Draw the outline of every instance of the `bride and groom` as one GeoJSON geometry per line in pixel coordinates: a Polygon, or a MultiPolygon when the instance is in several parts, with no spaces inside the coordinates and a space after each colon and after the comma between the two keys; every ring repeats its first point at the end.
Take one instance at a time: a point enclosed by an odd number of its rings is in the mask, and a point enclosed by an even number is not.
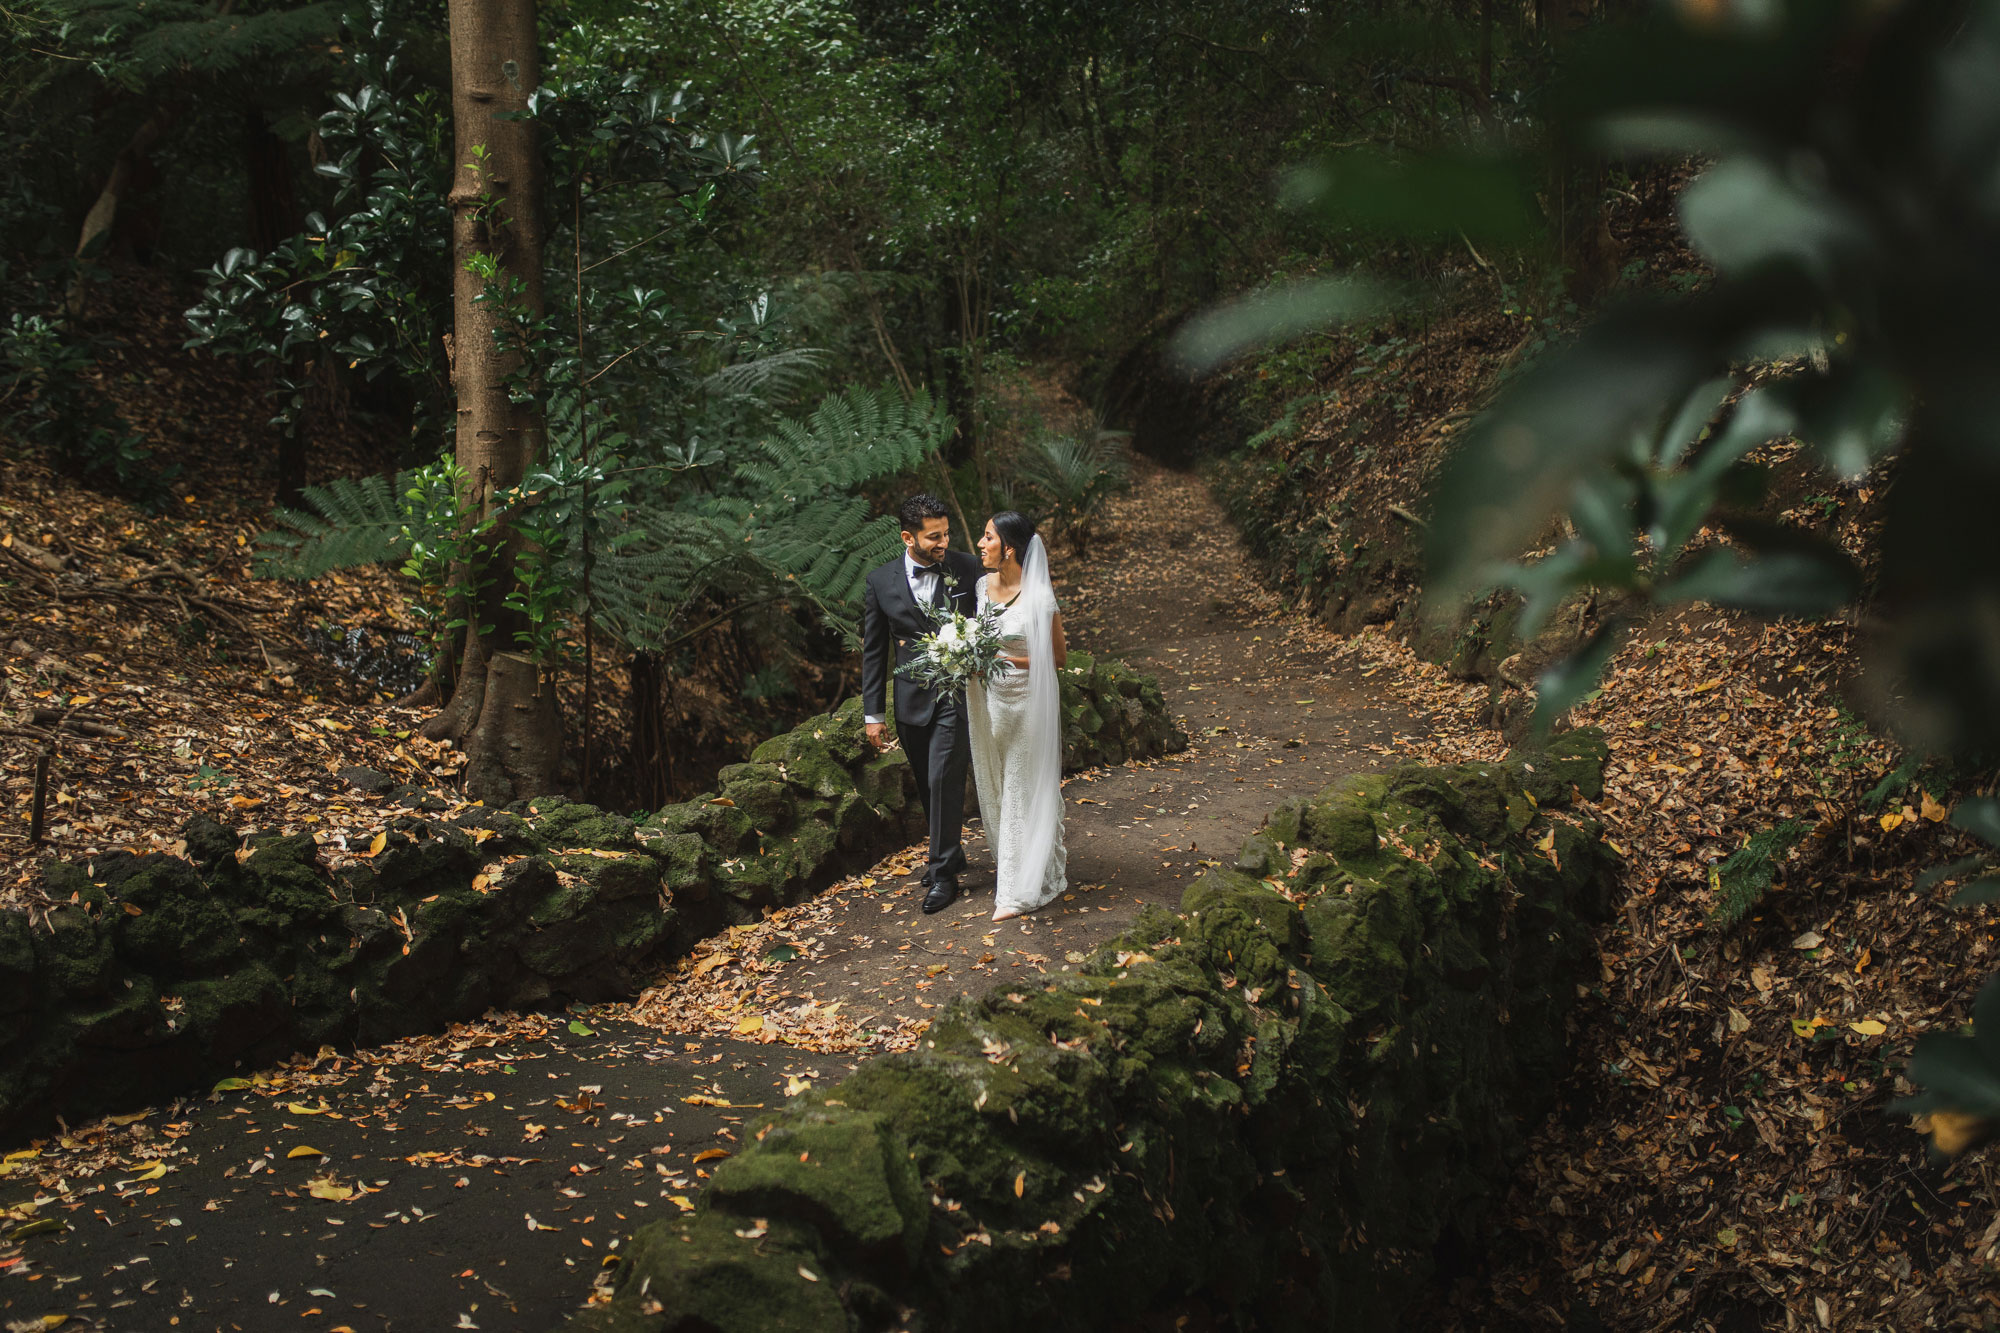
{"type": "Polygon", "coordinates": [[[979,540],[979,556],[951,550],[948,511],[937,497],[920,493],[903,502],[899,515],[905,554],[869,573],[864,594],[862,692],[868,739],[878,750],[886,747],[885,702],[892,674],[895,728],[914,773],[930,829],[923,912],[936,913],[956,900],[966,861],[961,839],[967,761],[977,784],[979,810],[995,863],[995,921],[1033,912],[1066,890],[1058,672],[1066,662],[1066,648],[1045,547],[1029,519],[1010,511],[993,515],[979,540]],[[926,606],[970,615],[999,606],[1003,653],[1015,668],[986,685],[974,682],[961,696],[904,679],[901,673],[934,627],[926,606]]]}

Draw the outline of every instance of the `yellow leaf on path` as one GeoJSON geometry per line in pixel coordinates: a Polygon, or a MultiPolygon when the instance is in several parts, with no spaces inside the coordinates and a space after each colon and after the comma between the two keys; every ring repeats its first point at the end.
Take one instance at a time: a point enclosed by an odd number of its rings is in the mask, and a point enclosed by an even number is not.
{"type": "Polygon", "coordinates": [[[287,1153],[287,1159],[295,1159],[307,1157],[323,1157],[327,1155],[315,1148],[307,1146],[300,1146],[292,1149],[287,1153]]]}
{"type": "Polygon", "coordinates": [[[53,1329],[59,1327],[68,1321],[69,1315],[60,1313],[53,1313],[42,1316],[42,1328],[47,1329],[53,1329]]]}
{"type": "Polygon", "coordinates": [[[683,1211],[694,1211],[694,1204],[686,1195],[670,1195],[670,1201],[683,1211]]]}
{"type": "Polygon", "coordinates": [[[1955,1110],[1941,1109],[1916,1118],[1914,1125],[1918,1132],[1931,1134],[1934,1148],[1948,1156],[1953,1156],[1979,1144],[1986,1137],[1987,1129],[1986,1122],[1979,1116],[1955,1110]]]}
{"type": "Polygon", "coordinates": [[[11,1165],[39,1157],[39,1150],[33,1149],[26,1149],[7,1154],[4,1159],[5,1163],[11,1165]]]}
{"type": "Polygon", "coordinates": [[[1893,830],[1904,822],[1904,816],[1898,812],[1889,812],[1880,817],[1880,825],[1884,832],[1893,830]]]}
{"type": "Polygon", "coordinates": [[[1932,798],[1928,792],[1920,790],[1920,802],[1919,813],[1921,818],[1930,822],[1941,822],[1948,818],[1949,809],[1932,798]]]}
{"type": "Polygon", "coordinates": [[[306,1106],[298,1102],[292,1102],[285,1104],[284,1110],[290,1114],[305,1116],[324,1114],[330,1111],[331,1107],[323,1099],[321,1105],[315,1108],[306,1106]]]}
{"type": "Polygon", "coordinates": [[[1015,1196],[1018,1198],[1024,1197],[1025,1183],[1025,1171],[1017,1174],[1013,1187],[1015,1196]]]}
{"type": "Polygon", "coordinates": [[[717,1148],[710,1148],[695,1154],[691,1161],[697,1163],[725,1158],[731,1155],[728,1150],[717,1148]]]}
{"type": "Polygon", "coordinates": [[[163,1162],[154,1161],[149,1163],[139,1164],[137,1168],[137,1173],[132,1179],[139,1182],[153,1181],[162,1178],[169,1170],[163,1162]]]}
{"type": "Polygon", "coordinates": [[[761,1031],[764,1025],[764,1017],[757,1015],[747,1015],[740,1019],[735,1030],[740,1034],[752,1034],[761,1031]]]}
{"type": "Polygon", "coordinates": [[[122,1126],[130,1125],[151,1115],[151,1109],[143,1111],[122,1115],[107,1116],[107,1122],[113,1125],[122,1126]]]}
{"type": "Polygon", "coordinates": [[[1694,694],[1699,694],[1707,692],[1716,688],[1723,682],[1719,676],[1691,687],[1689,693],[1694,694]]]}
{"type": "Polygon", "coordinates": [[[252,1086],[252,1079],[231,1076],[220,1080],[214,1085],[213,1090],[218,1092],[244,1089],[252,1086]]]}
{"type": "Polygon", "coordinates": [[[331,1201],[345,1201],[353,1196],[355,1192],[353,1188],[335,1183],[331,1178],[313,1179],[309,1184],[308,1192],[313,1197],[331,1201]]]}
{"type": "Polygon", "coordinates": [[[1870,1019],[1853,1021],[1848,1025],[1851,1029],[1863,1035],[1872,1036],[1882,1035],[1886,1030],[1885,1025],[1879,1021],[1870,1019]]]}
{"type": "Polygon", "coordinates": [[[696,961],[692,969],[695,975],[703,975],[727,964],[736,961],[734,955],[722,953],[712,953],[696,961]]]}

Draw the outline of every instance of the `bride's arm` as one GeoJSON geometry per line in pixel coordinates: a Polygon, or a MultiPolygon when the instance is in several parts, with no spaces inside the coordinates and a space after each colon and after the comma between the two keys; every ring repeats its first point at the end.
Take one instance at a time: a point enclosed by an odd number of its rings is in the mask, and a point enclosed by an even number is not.
{"type": "Polygon", "coordinates": [[[1053,617],[1051,628],[1051,649],[1056,667],[1059,671],[1066,667],[1067,655],[1066,643],[1061,615],[1059,611],[1053,617]]]}

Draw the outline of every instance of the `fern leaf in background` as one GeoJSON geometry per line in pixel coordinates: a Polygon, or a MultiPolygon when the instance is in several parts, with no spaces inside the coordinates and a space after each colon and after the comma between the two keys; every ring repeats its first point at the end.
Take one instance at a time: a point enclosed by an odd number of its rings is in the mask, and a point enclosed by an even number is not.
{"type": "Polygon", "coordinates": [[[405,471],[394,476],[377,475],[356,479],[344,479],[304,489],[303,498],[311,511],[278,508],[273,514],[277,526],[257,538],[255,566],[259,576],[307,580],[337,569],[401,560],[407,555],[414,535],[409,525],[406,498],[414,483],[414,474],[405,471]]]}
{"type": "Polygon", "coordinates": [[[214,77],[257,68],[268,74],[272,66],[294,56],[306,61],[320,55],[339,30],[344,4],[331,0],[250,14],[191,0],[85,0],[77,2],[53,6],[81,27],[111,37],[129,33],[122,74],[130,80],[185,74],[214,77]]]}
{"type": "Polygon", "coordinates": [[[802,347],[785,350],[757,359],[727,365],[703,378],[700,386],[708,393],[722,398],[743,400],[751,406],[768,409],[779,408],[791,400],[823,365],[827,354],[822,349],[802,347]]]}
{"type": "Polygon", "coordinates": [[[738,470],[754,499],[717,505],[717,518],[735,525],[749,554],[792,582],[833,621],[851,634],[867,570],[891,558],[901,546],[895,518],[875,515],[855,492],[869,483],[916,470],[940,447],[951,429],[950,421],[924,392],[907,399],[893,392],[854,388],[827,397],[806,421],[783,419],[738,470]]]}
{"type": "Polygon", "coordinates": [[[1126,447],[1127,433],[1100,430],[1081,435],[1045,435],[1031,442],[1018,459],[1019,482],[1036,498],[1053,535],[1064,539],[1072,555],[1081,558],[1087,553],[1092,527],[1110,496],[1129,482],[1130,462],[1126,447]]]}

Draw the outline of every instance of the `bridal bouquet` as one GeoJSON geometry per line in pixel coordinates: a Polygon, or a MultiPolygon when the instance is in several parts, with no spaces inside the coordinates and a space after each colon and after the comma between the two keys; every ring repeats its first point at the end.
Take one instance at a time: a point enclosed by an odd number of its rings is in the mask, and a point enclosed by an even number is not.
{"type": "Polygon", "coordinates": [[[900,672],[914,683],[953,693],[962,693],[973,680],[986,684],[1013,669],[1001,652],[1000,622],[1003,608],[993,607],[975,616],[940,610],[931,611],[937,628],[919,643],[917,655],[900,672]]]}

